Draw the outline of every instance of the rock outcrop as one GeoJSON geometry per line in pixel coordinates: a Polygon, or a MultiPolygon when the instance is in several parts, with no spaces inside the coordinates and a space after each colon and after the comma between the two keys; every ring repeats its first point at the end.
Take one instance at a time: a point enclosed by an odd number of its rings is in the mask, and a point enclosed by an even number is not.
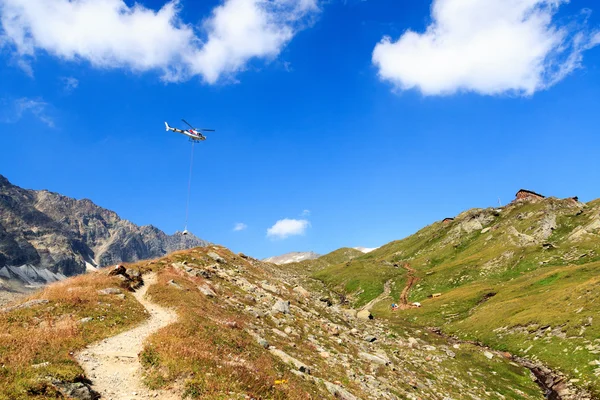
{"type": "Polygon", "coordinates": [[[206,245],[206,243],[192,235],[185,235],[178,233],[169,236],[154,226],[138,226],[126,220],[121,219],[115,212],[99,207],[88,199],[78,200],[44,190],[38,191],[23,189],[13,185],[4,177],[0,175],[0,278],[21,280],[28,284],[34,281],[43,283],[82,273],[89,269],[124,262],[128,262],[158,257],[173,251],[206,245]]]}

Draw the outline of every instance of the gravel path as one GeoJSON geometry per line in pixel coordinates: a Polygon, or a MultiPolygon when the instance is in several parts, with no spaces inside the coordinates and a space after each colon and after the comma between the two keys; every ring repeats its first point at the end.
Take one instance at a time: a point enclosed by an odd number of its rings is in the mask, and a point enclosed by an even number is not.
{"type": "Polygon", "coordinates": [[[92,388],[101,394],[102,398],[116,400],[155,398],[171,400],[181,397],[165,391],[153,391],[146,388],[142,382],[142,368],[137,355],[143,350],[143,343],[146,338],[160,329],[176,321],[177,317],[175,312],[153,303],[144,297],[149,287],[156,282],[156,274],[151,274],[144,277],[145,284],[134,295],[150,314],[150,318],[142,325],[113,337],[101,341],[90,346],[78,354],[76,358],[93,384],[92,388]]]}
{"type": "Polygon", "coordinates": [[[366,310],[370,311],[376,303],[377,303],[384,300],[389,297],[390,297],[391,291],[391,286],[392,280],[388,280],[384,285],[384,292],[361,308],[360,311],[366,310]]]}
{"type": "Polygon", "coordinates": [[[416,270],[411,267],[409,263],[404,263],[402,267],[407,270],[407,284],[403,289],[400,296],[400,304],[401,302],[400,308],[403,309],[414,308],[414,305],[409,304],[408,297],[411,289],[419,279],[415,276],[416,270]]]}

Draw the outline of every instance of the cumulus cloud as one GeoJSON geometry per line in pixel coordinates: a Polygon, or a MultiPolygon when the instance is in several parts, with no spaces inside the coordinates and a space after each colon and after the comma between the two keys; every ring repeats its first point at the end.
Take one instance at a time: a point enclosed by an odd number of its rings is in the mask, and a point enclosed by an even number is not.
{"type": "Polygon", "coordinates": [[[304,235],[307,229],[310,225],[310,221],[303,219],[300,220],[296,219],[287,219],[287,218],[278,221],[271,227],[267,230],[267,237],[275,239],[284,239],[291,236],[300,235],[304,235]]]}
{"type": "Polygon", "coordinates": [[[233,231],[236,232],[242,231],[246,229],[247,229],[248,226],[244,223],[236,223],[234,226],[233,231]]]}
{"type": "Polygon", "coordinates": [[[179,19],[180,7],[178,0],[171,0],[157,11],[137,3],[129,7],[123,0],[0,0],[0,21],[2,28],[0,42],[11,46],[22,60],[31,60],[40,50],[66,61],[86,61],[98,68],[124,68],[138,72],[154,70],[160,71],[165,81],[182,81],[198,75],[211,85],[223,77],[230,77],[245,68],[251,59],[270,59],[276,57],[297,32],[306,26],[319,10],[317,0],[226,0],[214,9],[198,30],[179,19]]]}
{"type": "Polygon", "coordinates": [[[221,74],[229,74],[243,69],[246,61],[254,57],[272,58],[278,55],[286,43],[290,41],[302,24],[303,19],[308,15],[318,10],[316,0],[276,0],[272,1],[258,0],[228,0],[222,5],[214,9],[211,17],[204,22],[204,27],[208,34],[208,40],[189,60],[193,71],[203,75],[205,80],[210,83],[216,82],[221,74]]]}
{"type": "Polygon", "coordinates": [[[40,98],[30,98],[25,97],[14,100],[8,101],[5,99],[1,102],[9,105],[2,107],[3,111],[1,116],[1,120],[6,123],[15,123],[19,121],[24,117],[31,116],[37,119],[49,127],[54,128],[55,124],[53,119],[48,112],[49,104],[40,98]]]}
{"type": "MultiPolygon", "coordinates": [[[[585,28],[585,23],[560,24],[554,17],[561,5],[570,0],[434,0],[431,10],[431,23],[422,34],[409,30],[395,41],[385,36],[375,47],[372,58],[381,79],[392,82],[400,90],[419,89],[424,95],[448,95],[460,91],[471,91],[486,95],[493,95],[507,92],[530,96],[537,91],[550,87],[581,66],[582,53],[600,42],[597,32],[589,33],[585,28]]],[[[581,16],[585,19],[587,11],[583,10],[581,16]]]]}

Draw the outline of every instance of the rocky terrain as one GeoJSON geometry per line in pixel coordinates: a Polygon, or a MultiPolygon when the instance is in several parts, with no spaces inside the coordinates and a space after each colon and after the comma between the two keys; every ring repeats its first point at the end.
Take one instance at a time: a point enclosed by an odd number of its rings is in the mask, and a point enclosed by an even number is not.
{"type": "Polygon", "coordinates": [[[0,174],[0,278],[20,279],[26,283],[37,282],[50,282],[63,276],[70,276],[82,273],[91,268],[96,268],[120,262],[155,258],[176,250],[206,245],[206,243],[192,235],[184,235],[180,233],[169,235],[152,226],[138,226],[126,220],[121,219],[116,213],[98,206],[86,199],[77,200],[44,190],[38,191],[23,189],[13,185],[0,174]]]}
{"type": "Polygon", "coordinates": [[[385,318],[393,325],[415,324],[459,340],[467,341],[512,354],[537,371],[554,371],[554,377],[548,378],[549,386],[561,394],[561,398],[587,398],[600,395],[600,326],[596,320],[600,305],[600,200],[582,203],[573,198],[524,198],[500,208],[474,209],[462,213],[455,218],[437,222],[402,240],[390,243],[368,254],[324,265],[315,260],[290,265],[296,272],[306,271],[358,308],[379,298],[389,289],[390,296],[371,306],[375,317],[385,318]],[[398,303],[398,308],[392,308],[391,303],[398,303]]]}
{"type": "Polygon", "coordinates": [[[408,237],[367,253],[347,247],[315,259],[281,265],[260,261],[216,245],[176,252],[156,260],[131,263],[118,274],[103,269],[55,283],[29,298],[0,310],[0,398],[40,398],[67,396],[83,399],[95,398],[94,389],[116,399],[166,396],[170,398],[285,399],[427,399],[446,400],[523,399],[592,400],[600,397],[600,326],[596,321],[600,308],[600,225],[600,200],[583,204],[572,199],[522,199],[502,208],[468,210],[451,220],[437,222],[408,237]],[[116,391],[111,383],[126,378],[110,368],[111,362],[127,369],[126,391],[116,391]],[[157,324],[153,309],[169,310],[178,316],[157,324]],[[142,277],[153,277],[146,284],[147,298],[132,294],[142,277]],[[131,354],[122,338],[144,344],[139,354],[131,354]]]}
{"type": "Polygon", "coordinates": [[[148,299],[141,303],[146,307],[155,305],[176,311],[178,319],[147,338],[139,355],[120,345],[121,338],[134,333],[143,309],[129,292],[121,289],[122,280],[101,271],[51,285],[22,305],[0,313],[0,328],[11,343],[0,356],[3,372],[0,376],[0,398],[40,398],[63,395],[83,399],[94,398],[94,390],[112,391],[111,398],[147,398],[157,391],[174,398],[281,399],[492,399],[544,399],[544,393],[533,374],[506,354],[467,343],[451,340],[413,324],[394,326],[384,319],[374,319],[368,310],[357,310],[318,282],[217,246],[211,246],[173,254],[158,260],[128,265],[129,275],[140,272],[157,278],[146,287],[148,299]],[[123,374],[107,369],[105,363],[126,363],[126,371],[141,369],[136,383],[129,380],[122,391],[106,384],[123,378],[123,374]],[[52,332],[64,329],[68,321],[68,333],[50,348],[31,339],[43,332],[54,339],[52,332]],[[98,333],[122,332],[119,336],[92,344],[98,333]],[[35,334],[28,337],[17,336],[23,323],[35,334]],[[73,357],[73,353],[84,364],[82,369],[73,357]],[[23,345],[30,351],[17,355],[23,345]]]}

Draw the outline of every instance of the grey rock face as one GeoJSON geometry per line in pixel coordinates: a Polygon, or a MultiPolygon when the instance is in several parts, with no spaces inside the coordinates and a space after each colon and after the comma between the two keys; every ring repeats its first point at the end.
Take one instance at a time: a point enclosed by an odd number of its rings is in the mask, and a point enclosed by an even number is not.
{"type": "Polygon", "coordinates": [[[37,305],[43,304],[47,304],[49,301],[45,299],[40,299],[36,300],[31,300],[21,304],[1,309],[0,308],[0,312],[8,312],[16,310],[30,308],[37,305]]]}
{"type": "Polygon", "coordinates": [[[169,236],[154,226],[138,226],[126,220],[121,219],[115,212],[99,207],[88,199],[78,200],[44,190],[38,191],[23,189],[13,185],[5,178],[0,175],[0,272],[1,278],[22,280],[25,275],[27,285],[33,281],[53,281],[56,276],[71,276],[85,272],[87,267],[100,267],[123,262],[131,262],[159,257],[174,251],[207,245],[207,243],[190,234],[185,236],[179,232],[169,236]],[[20,267],[26,265],[31,268],[27,271],[11,270],[5,267],[20,267]],[[49,280],[39,279],[39,274],[46,275],[49,280]],[[52,273],[48,275],[44,271],[52,273]]]}
{"type": "Polygon", "coordinates": [[[205,296],[213,298],[217,296],[216,294],[208,285],[204,284],[200,286],[198,286],[199,291],[205,295],[205,296]]]}
{"type": "Polygon", "coordinates": [[[118,288],[104,288],[106,289],[98,290],[98,294],[102,295],[121,294],[122,292],[122,290],[118,288]]]}
{"type": "Polygon", "coordinates": [[[343,400],[358,400],[358,398],[343,388],[330,382],[325,381],[324,383],[328,391],[336,398],[343,400]]]}
{"type": "Polygon", "coordinates": [[[272,308],[273,311],[279,312],[285,314],[289,314],[290,312],[290,301],[278,300],[272,308]]]}
{"type": "Polygon", "coordinates": [[[52,382],[56,388],[60,391],[63,396],[74,399],[83,400],[96,400],[100,398],[99,394],[93,390],[91,388],[87,383],[76,382],[72,383],[68,383],[57,381],[52,382]]]}

